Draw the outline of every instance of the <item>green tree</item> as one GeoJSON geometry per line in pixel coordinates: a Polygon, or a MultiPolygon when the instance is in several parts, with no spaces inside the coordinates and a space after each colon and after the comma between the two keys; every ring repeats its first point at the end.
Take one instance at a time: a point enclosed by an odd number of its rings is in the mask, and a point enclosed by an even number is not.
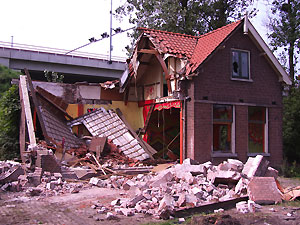
{"type": "Polygon", "coordinates": [[[290,162],[297,161],[299,162],[300,158],[300,89],[296,87],[292,87],[289,96],[284,98],[284,102],[283,131],[283,138],[284,154],[288,161],[290,162]]]}
{"type": "Polygon", "coordinates": [[[2,65],[0,65],[0,96],[1,96],[3,92],[7,91],[9,89],[11,85],[10,84],[12,78],[17,78],[19,77],[19,73],[15,71],[11,70],[6,67],[2,65]]]}
{"type": "Polygon", "coordinates": [[[18,90],[18,86],[14,85],[2,94],[0,101],[0,160],[8,159],[12,159],[19,156],[19,122],[20,106],[18,90]]]}
{"type": "MultiPolygon", "coordinates": [[[[138,27],[143,27],[193,35],[200,35],[225,25],[243,17],[249,6],[254,4],[255,0],[127,0],[125,4],[119,7],[116,11],[116,17],[121,19],[125,17],[129,18],[129,22],[138,27]]],[[[133,39],[137,39],[137,32],[130,35],[133,39]]],[[[250,14],[255,16],[255,9],[253,9],[250,14]]]]}
{"type": "Polygon", "coordinates": [[[286,66],[289,72],[290,78],[294,83],[295,77],[295,71],[297,67],[297,54],[299,54],[300,46],[300,0],[273,0],[271,9],[274,16],[271,19],[268,25],[272,32],[269,35],[270,43],[274,51],[278,51],[278,53],[280,60],[283,64],[287,64],[286,66]]]}

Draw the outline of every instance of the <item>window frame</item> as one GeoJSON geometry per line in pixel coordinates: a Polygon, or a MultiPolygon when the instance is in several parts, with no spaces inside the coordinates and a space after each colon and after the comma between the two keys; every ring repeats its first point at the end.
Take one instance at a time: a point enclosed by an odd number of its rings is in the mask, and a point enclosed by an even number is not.
{"type": "Polygon", "coordinates": [[[223,155],[231,154],[235,154],[235,105],[230,104],[216,103],[214,104],[212,104],[212,148],[211,146],[212,152],[212,156],[213,156],[217,157],[218,155],[222,156],[223,155]],[[230,142],[230,149],[229,151],[215,150],[214,149],[214,125],[217,124],[222,124],[226,125],[230,124],[231,125],[230,130],[231,141],[230,142]],[[225,121],[221,121],[220,119],[214,119],[214,106],[217,105],[231,106],[231,121],[229,121],[229,119],[225,121]]]}
{"type": "Polygon", "coordinates": [[[231,78],[232,80],[247,81],[252,81],[251,77],[250,64],[250,51],[246,50],[232,48],[230,53],[231,55],[231,78]],[[247,53],[248,59],[247,65],[248,67],[247,69],[248,73],[248,77],[243,77],[240,73],[239,76],[234,76],[233,71],[233,52],[238,52],[239,54],[239,59],[241,58],[240,53],[247,53]]]}
{"type": "Polygon", "coordinates": [[[247,150],[248,156],[254,156],[260,154],[265,155],[269,155],[269,151],[268,147],[269,145],[268,141],[269,133],[269,128],[268,124],[269,122],[269,118],[268,113],[269,115],[269,111],[268,107],[260,106],[248,106],[248,133],[248,146],[247,150]],[[264,128],[263,135],[264,133],[263,148],[263,152],[250,152],[249,145],[249,125],[250,123],[259,124],[263,124],[262,122],[258,121],[249,120],[249,108],[252,107],[261,107],[265,109],[264,113],[265,118],[263,119],[265,120],[264,124],[264,128]]]}

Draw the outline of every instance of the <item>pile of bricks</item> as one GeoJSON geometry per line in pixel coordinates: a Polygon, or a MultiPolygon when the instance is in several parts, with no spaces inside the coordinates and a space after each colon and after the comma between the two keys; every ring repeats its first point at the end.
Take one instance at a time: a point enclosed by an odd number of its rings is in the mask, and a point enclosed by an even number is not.
{"type": "MultiPolygon", "coordinates": [[[[24,168],[21,173],[18,175],[14,173],[9,173],[11,171],[5,170],[10,174],[8,181],[1,186],[1,191],[20,192],[24,192],[28,196],[43,196],[47,197],[52,196],[68,193],[78,193],[81,189],[89,186],[82,183],[78,183],[66,182],[62,177],[62,173],[53,173],[46,171],[43,172],[41,168],[36,167],[34,172],[25,172],[24,168]]],[[[1,161],[1,169],[9,166],[9,164],[1,161]]],[[[13,167],[19,166],[17,167],[22,169],[21,164],[16,164],[13,167]]]]}
{"type": "MultiPolygon", "coordinates": [[[[282,196],[276,185],[276,179],[279,173],[274,169],[268,166],[269,162],[259,155],[254,158],[249,158],[246,164],[234,159],[229,159],[216,166],[209,162],[200,164],[190,159],[184,160],[183,164],[169,164],[159,168],[165,168],[158,170],[153,170],[153,172],[134,175],[123,175],[116,173],[111,169],[112,173],[104,176],[89,168],[83,166],[74,168],[57,164],[57,161],[52,153],[44,149],[36,153],[35,160],[32,159],[31,164],[39,165],[39,167],[25,166],[19,163],[13,162],[0,162],[0,190],[5,191],[23,191],[28,196],[49,196],[58,195],[66,193],[78,193],[81,189],[96,186],[100,188],[110,188],[123,190],[126,192],[134,193],[134,197],[130,198],[118,198],[111,202],[111,205],[105,206],[99,203],[92,206],[101,214],[106,214],[106,218],[112,218],[119,215],[132,216],[137,213],[142,213],[155,216],[156,218],[167,219],[179,211],[211,204],[225,202],[248,196],[250,201],[239,202],[236,206],[238,211],[245,213],[254,211],[260,206],[257,204],[271,204],[281,202],[282,196]],[[79,179],[85,180],[89,178],[89,183],[78,182],[79,179]],[[70,179],[76,179],[77,183],[71,182],[66,182],[70,179]],[[46,166],[50,163],[55,166],[46,166]]],[[[109,163],[101,165],[109,166],[109,163]]]]}
{"type": "MultiPolygon", "coordinates": [[[[130,216],[136,213],[143,213],[153,215],[159,218],[168,219],[175,211],[189,208],[198,207],[207,204],[226,201],[237,198],[244,195],[242,189],[247,186],[240,185],[241,190],[235,191],[236,184],[242,179],[244,181],[249,179],[241,172],[246,168],[243,163],[237,160],[230,159],[222,163],[217,166],[213,166],[210,162],[203,164],[198,164],[192,160],[187,159],[181,164],[177,164],[169,168],[157,173],[147,174],[144,175],[140,174],[130,179],[122,177],[114,176],[105,181],[97,178],[92,178],[90,181],[91,184],[101,187],[119,188],[127,191],[133,191],[136,193],[134,198],[129,199],[125,198],[119,198],[112,202],[113,210],[115,214],[120,214],[130,216]]],[[[259,166],[251,169],[257,172],[261,170],[259,166]]]]}

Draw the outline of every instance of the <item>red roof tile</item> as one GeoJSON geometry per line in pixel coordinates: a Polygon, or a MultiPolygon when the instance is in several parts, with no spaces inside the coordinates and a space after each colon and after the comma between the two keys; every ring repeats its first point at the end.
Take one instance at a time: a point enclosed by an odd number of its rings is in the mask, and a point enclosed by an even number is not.
{"type": "Polygon", "coordinates": [[[187,67],[187,74],[194,71],[224,40],[241,22],[242,20],[238,21],[230,24],[198,37],[199,36],[194,36],[170,32],[151,29],[143,28],[137,28],[145,34],[148,35],[150,39],[156,48],[163,53],[167,53],[172,54],[179,58],[185,57],[189,59],[190,63],[187,67]]]}
{"type": "Polygon", "coordinates": [[[187,69],[186,74],[189,74],[189,72],[193,72],[220,44],[224,41],[227,37],[241,22],[241,20],[222,27],[199,37],[197,44],[190,61],[190,64],[187,69]]]}
{"type": "Polygon", "coordinates": [[[143,28],[137,28],[152,39],[151,40],[155,47],[164,53],[174,54],[176,57],[181,58],[185,56],[189,59],[190,59],[196,46],[198,37],[194,36],[170,32],[151,29],[143,28]]]}

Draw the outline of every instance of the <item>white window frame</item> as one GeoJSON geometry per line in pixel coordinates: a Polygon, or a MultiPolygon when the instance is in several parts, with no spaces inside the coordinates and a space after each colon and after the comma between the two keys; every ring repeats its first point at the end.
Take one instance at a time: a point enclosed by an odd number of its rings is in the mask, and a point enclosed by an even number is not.
{"type": "MultiPolygon", "coordinates": [[[[212,156],[215,157],[219,157],[217,156],[224,157],[229,157],[236,154],[236,148],[235,150],[236,144],[236,136],[235,138],[236,122],[235,105],[231,104],[218,103],[214,103],[213,105],[212,103],[212,128],[214,124],[213,110],[213,106],[216,105],[227,105],[232,106],[232,115],[231,132],[231,151],[229,152],[214,151],[213,146],[213,140],[214,138],[212,134],[212,143],[211,148],[212,156]]],[[[213,135],[213,130],[212,133],[213,135]]]]}
{"type": "Polygon", "coordinates": [[[250,62],[251,58],[250,57],[250,51],[246,50],[239,49],[235,49],[233,48],[230,53],[231,55],[231,80],[248,81],[252,81],[251,77],[250,62]],[[248,57],[248,78],[244,78],[240,76],[238,77],[234,77],[233,74],[233,55],[231,54],[235,51],[236,52],[243,52],[247,53],[248,57]]]}
{"type": "Polygon", "coordinates": [[[263,152],[268,154],[269,153],[269,149],[268,148],[269,144],[268,142],[269,138],[267,137],[269,137],[268,133],[269,129],[268,122],[269,124],[269,115],[268,117],[269,112],[268,114],[269,111],[267,107],[265,107],[265,118],[266,116],[265,121],[266,119],[265,126],[265,131],[264,129],[265,135],[264,134],[265,139],[264,141],[265,147],[264,145],[265,152],[263,152]]]}
{"type": "MultiPolygon", "coordinates": [[[[269,121],[269,109],[268,107],[264,107],[265,109],[265,117],[264,134],[264,152],[260,153],[261,152],[253,153],[255,152],[251,153],[249,151],[249,145],[247,151],[247,155],[250,156],[263,155],[267,156],[271,155],[269,153],[269,125],[268,127],[269,121]]],[[[249,130],[248,132],[248,139],[249,137],[249,130]]],[[[249,139],[248,142],[249,144],[249,139]]]]}
{"type": "Polygon", "coordinates": [[[235,106],[236,105],[232,105],[233,109],[232,107],[232,118],[233,122],[232,120],[231,135],[231,140],[232,138],[231,147],[231,151],[233,154],[236,153],[235,148],[235,144],[236,140],[235,131],[236,125],[235,127],[236,121],[235,106]]]}

